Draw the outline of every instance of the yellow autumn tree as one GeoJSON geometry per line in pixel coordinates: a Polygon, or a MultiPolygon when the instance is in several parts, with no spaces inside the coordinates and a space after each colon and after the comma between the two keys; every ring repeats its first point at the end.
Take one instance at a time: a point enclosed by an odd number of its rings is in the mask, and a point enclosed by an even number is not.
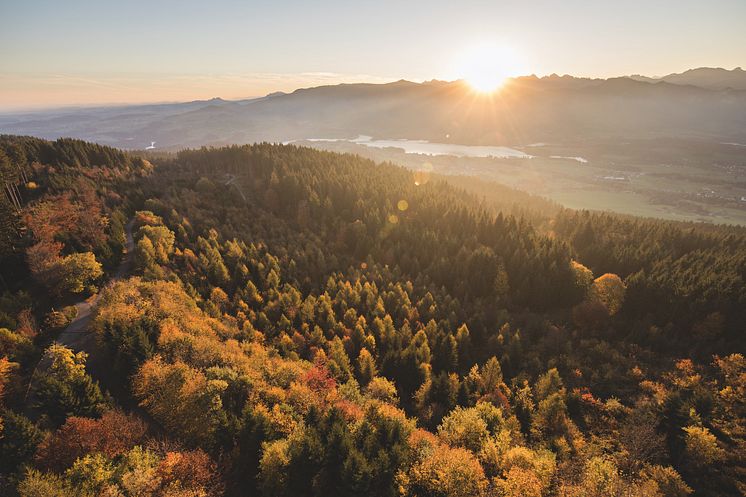
{"type": "Polygon", "coordinates": [[[571,263],[571,268],[575,276],[577,286],[581,289],[586,293],[589,291],[594,280],[592,271],[588,268],[582,264],[574,260],[571,263]]]}
{"type": "Polygon", "coordinates": [[[539,478],[534,472],[515,466],[509,470],[504,478],[497,478],[493,480],[496,495],[502,497],[542,497],[542,483],[539,478]]]}
{"type": "Polygon", "coordinates": [[[619,311],[624,301],[626,291],[626,287],[620,277],[611,273],[607,273],[593,280],[590,290],[589,300],[601,303],[605,306],[608,311],[609,315],[614,315],[619,311]]]}
{"type": "Polygon", "coordinates": [[[399,474],[399,479],[404,496],[418,496],[435,495],[445,497],[478,497],[485,496],[488,484],[482,467],[472,452],[461,448],[452,448],[442,444],[435,443],[430,450],[422,451],[419,458],[412,466],[408,472],[399,474]]]}
{"type": "Polygon", "coordinates": [[[688,463],[695,468],[707,467],[722,461],[725,457],[725,451],[717,445],[717,439],[706,427],[694,426],[690,426],[683,429],[685,432],[685,441],[686,445],[685,452],[688,463]]]}

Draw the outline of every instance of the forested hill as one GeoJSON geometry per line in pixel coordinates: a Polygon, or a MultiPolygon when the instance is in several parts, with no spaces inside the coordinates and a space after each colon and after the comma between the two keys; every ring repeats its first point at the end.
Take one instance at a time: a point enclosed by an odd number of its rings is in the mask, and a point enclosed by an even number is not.
{"type": "Polygon", "coordinates": [[[0,459],[3,495],[190,495],[629,496],[741,495],[746,489],[746,366],[743,331],[746,305],[746,235],[737,228],[696,226],[566,210],[514,193],[498,199],[500,190],[462,180],[456,186],[428,173],[302,147],[264,144],[187,151],[147,160],[79,141],[0,137],[1,219],[0,377],[2,412],[0,459]],[[71,318],[68,303],[101,292],[91,327],[99,345],[90,351],[106,369],[86,367],[86,356],[49,343],[71,318]],[[106,271],[119,262],[127,219],[133,219],[136,245],[134,276],[106,287],[106,271]],[[37,369],[42,353],[52,366],[37,369]]]}

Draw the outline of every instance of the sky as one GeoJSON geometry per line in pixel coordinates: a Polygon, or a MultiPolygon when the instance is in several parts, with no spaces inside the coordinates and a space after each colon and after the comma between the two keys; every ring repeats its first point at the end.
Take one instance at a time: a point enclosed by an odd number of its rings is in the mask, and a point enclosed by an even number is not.
{"type": "Polygon", "coordinates": [[[57,106],[194,100],[216,97],[236,99],[305,87],[344,82],[447,79],[462,78],[466,59],[473,66],[476,47],[495,46],[498,54],[509,53],[511,62],[503,70],[510,75],[554,73],[596,77],[606,77],[631,74],[662,75],[701,66],[733,68],[746,65],[746,0],[683,0],[629,1],[586,0],[455,1],[379,0],[253,1],[245,0],[0,0],[0,111],[57,106]]]}

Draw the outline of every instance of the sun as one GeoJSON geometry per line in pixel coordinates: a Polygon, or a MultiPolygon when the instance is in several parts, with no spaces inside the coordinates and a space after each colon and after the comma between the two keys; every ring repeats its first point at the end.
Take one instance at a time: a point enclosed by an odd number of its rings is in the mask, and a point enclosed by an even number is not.
{"type": "Polygon", "coordinates": [[[525,74],[525,64],[516,51],[509,47],[491,43],[483,43],[472,47],[465,52],[460,62],[458,71],[459,77],[463,79],[476,91],[482,93],[489,93],[498,90],[508,78],[525,74]]]}

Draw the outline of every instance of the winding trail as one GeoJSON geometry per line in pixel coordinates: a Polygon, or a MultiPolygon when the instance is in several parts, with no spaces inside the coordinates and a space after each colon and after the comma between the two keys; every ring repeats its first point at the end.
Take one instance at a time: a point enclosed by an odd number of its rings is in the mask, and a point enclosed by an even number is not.
{"type": "MultiPolygon", "coordinates": [[[[89,354],[89,360],[93,359],[96,350],[95,335],[90,332],[89,325],[92,315],[92,310],[99,298],[100,291],[89,298],[75,304],[77,315],[65,329],[57,337],[56,342],[72,349],[77,352],[82,350],[89,354]]],[[[124,249],[124,257],[108,284],[122,279],[127,276],[131,268],[134,249],[134,242],[132,231],[134,220],[132,218],[125,227],[126,241],[124,249]]]]}
{"type": "MultiPolygon", "coordinates": [[[[136,413],[149,424],[150,428],[157,433],[162,433],[162,428],[148,413],[133,402],[127,400],[126,386],[123,391],[119,385],[120,379],[113,376],[110,357],[98,342],[96,335],[89,327],[92,317],[92,312],[99,299],[100,291],[95,295],[74,305],[78,311],[76,318],[60,333],[55,342],[66,346],[76,352],[85,351],[88,355],[86,362],[86,371],[112,394],[117,401],[119,406],[136,413]]],[[[117,281],[126,278],[131,271],[135,246],[132,231],[134,223],[134,217],[125,227],[126,239],[123,254],[123,259],[107,283],[107,287],[117,281]]],[[[37,372],[45,370],[51,366],[51,359],[48,355],[44,354],[32,374],[27,391],[25,404],[29,406],[29,400],[33,393],[32,385],[37,372]]]]}
{"type": "MultiPolygon", "coordinates": [[[[88,354],[86,369],[90,372],[94,371],[101,372],[106,371],[106,360],[100,352],[95,335],[89,328],[92,310],[99,298],[100,292],[87,299],[74,304],[77,310],[77,315],[71,322],[58,336],[55,342],[66,346],[76,352],[83,351],[88,354]]],[[[124,257],[108,284],[126,277],[131,268],[134,249],[134,241],[132,233],[132,229],[134,222],[134,217],[125,227],[126,240],[124,250],[124,257]]],[[[34,379],[39,371],[43,371],[51,367],[51,358],[48,354],[44,353],[32,373],[25,396],[27,402],[32,391],[34,379]]]]}

